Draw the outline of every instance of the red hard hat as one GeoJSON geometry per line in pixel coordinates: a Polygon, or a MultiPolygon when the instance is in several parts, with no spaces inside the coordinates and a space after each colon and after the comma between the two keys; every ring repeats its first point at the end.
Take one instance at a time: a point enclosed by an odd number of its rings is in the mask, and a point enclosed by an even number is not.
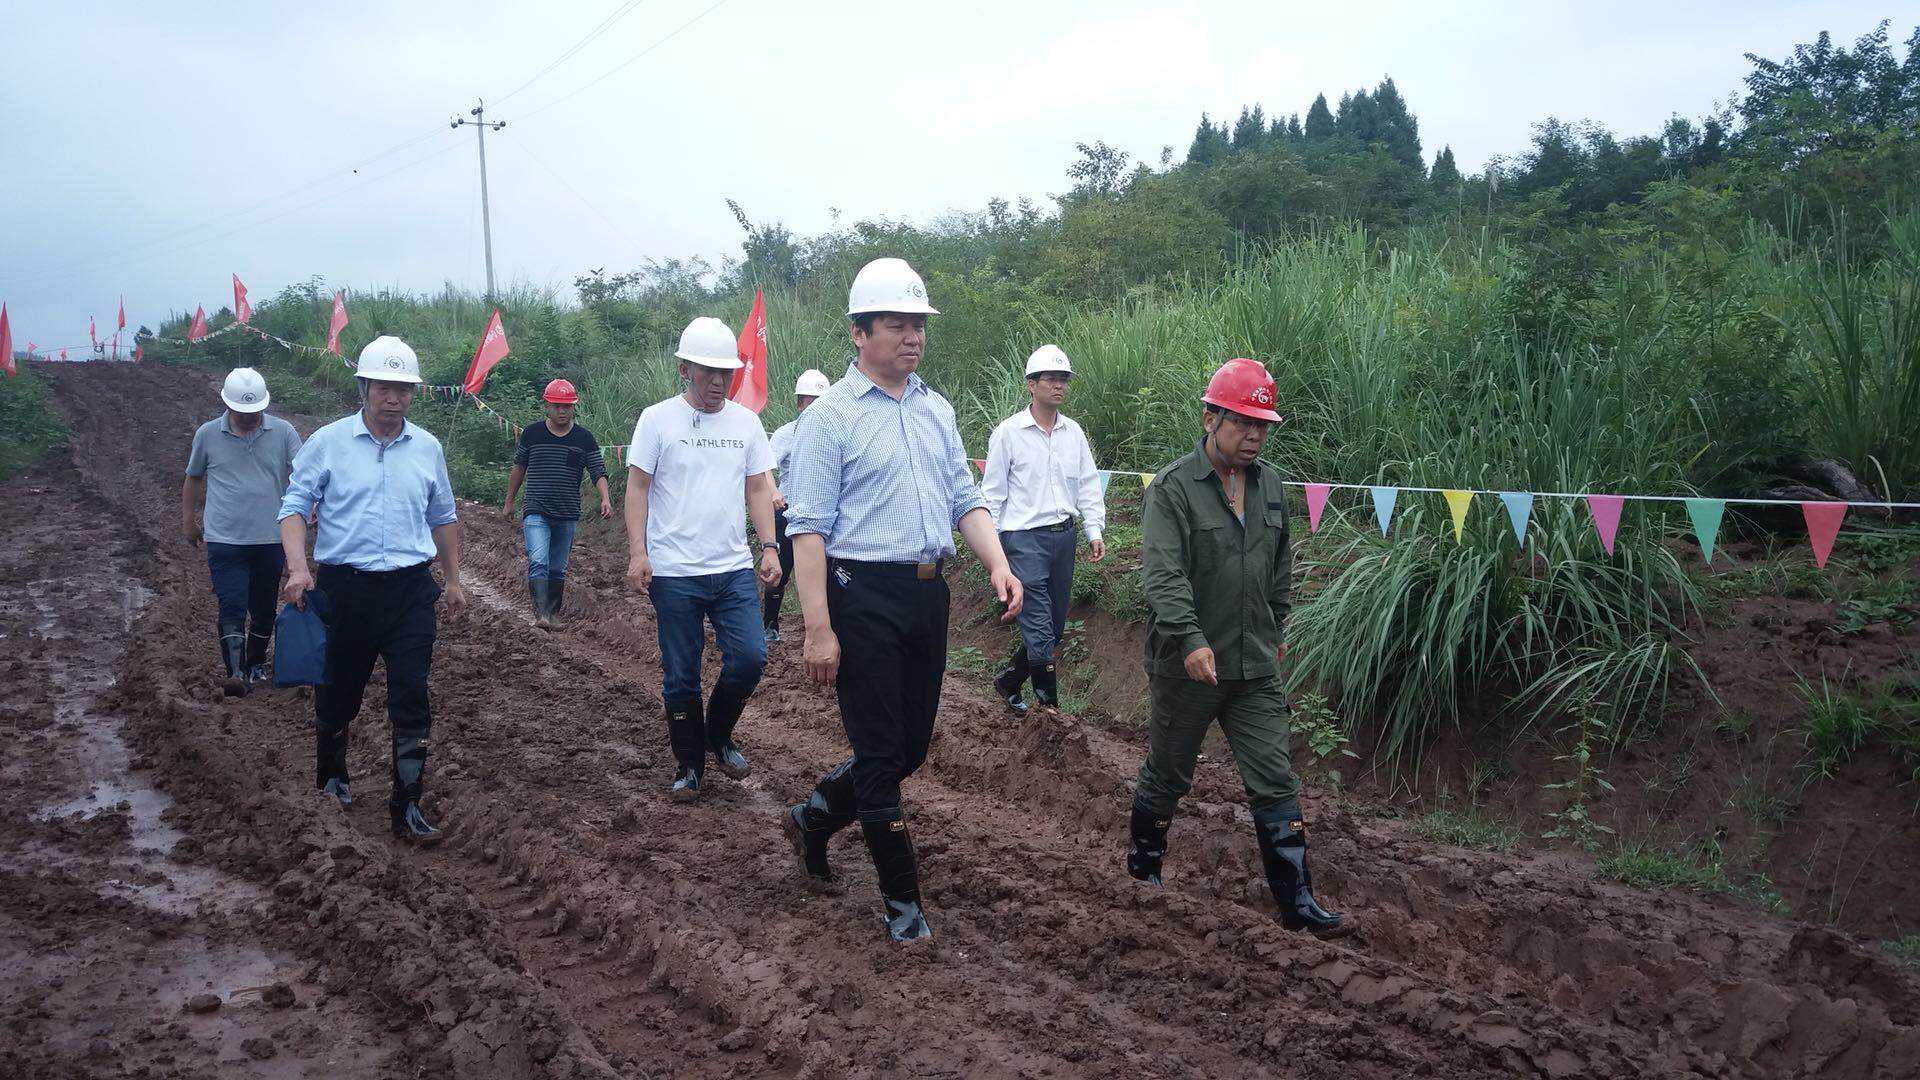
{"type": "Polygon", "coordinates": [[[1253,359],[1235,358],[1222,365],[1212,377],[1202,398],[1204,402],[1253,418],[1279,423],[1283,419],[1274,409],[1277,399],[1276,382],[1263,365],[1253,359]]]}
{"type": "Polygon", "coordinates": [[[546,387],[543,394],[543,398],[546,402],[558,404],[577,404],[577,395],[574,387],[567,379],[554,379],[546,387]]]}

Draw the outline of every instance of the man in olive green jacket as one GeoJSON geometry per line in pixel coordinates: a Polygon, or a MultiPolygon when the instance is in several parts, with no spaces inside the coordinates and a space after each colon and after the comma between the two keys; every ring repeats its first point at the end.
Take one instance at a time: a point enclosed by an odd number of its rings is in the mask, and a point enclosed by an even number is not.
{"type": "Polygon", "coordinates": [[[1209,725],[1218,720],[1235,755],[1250,802],[1265,874],[1286,926],[1331,938],[1353,932],[1353,922],[1321,908],[1310,891],[1297,775],[1292,771],[1286,697],[1278,669],[1284,619],[1290,607],[1290,548],[1286,507],[1280,477],[1257,460],[1270,425],[1277,422],[1275,383],[1262,364],[1238,358],[1222,366],[1203,395],[1205,436],[1195,450],[1158,473],[1147,490],[1142,517],[1142,569],[1149,614],[1145,651],[1151,703],[1148,753],[1136,779],[1127,867],[1132,877],[1158,884],[1176,803],[1190,790],[1197,756],[1209,725]]]}

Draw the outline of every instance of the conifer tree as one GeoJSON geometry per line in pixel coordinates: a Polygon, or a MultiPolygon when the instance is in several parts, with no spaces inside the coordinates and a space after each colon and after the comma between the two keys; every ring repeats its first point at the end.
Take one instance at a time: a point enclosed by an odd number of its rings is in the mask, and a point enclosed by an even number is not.
{"type": "Polygon", "coordinates": [[[1336,134],[1336,123],[1323,93],[1316,96],[1306,116],[1304,123],[1304,138],[1310,141],[1320,141],[1336,134]]]}

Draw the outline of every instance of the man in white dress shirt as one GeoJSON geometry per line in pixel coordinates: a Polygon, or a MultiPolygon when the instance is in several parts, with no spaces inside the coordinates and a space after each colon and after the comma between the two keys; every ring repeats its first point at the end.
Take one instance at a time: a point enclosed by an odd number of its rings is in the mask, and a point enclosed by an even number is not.
{"type": "Polygon", "coordinates": [[[1025,711],[1022,687],[1030,676],[1037,702],[1043,707],[1058,708],[1055,651],[1068,619],[1076,544],[1076,522],[1085,531],[1095,563],[1104,559],[1104,498],[1087,437],[1077,423],[1059,412],[1071,378],[1070,358],[1054,344],[1036,348],[1026,364],[1025,377],[1031,405],[999,424],[990,438],[982,493],[999,531],[1001,543],[1027,598],[1019,619],[1020,636],[1010,666],[993,681],[997,691],[1012,711],[1025,711]]]}

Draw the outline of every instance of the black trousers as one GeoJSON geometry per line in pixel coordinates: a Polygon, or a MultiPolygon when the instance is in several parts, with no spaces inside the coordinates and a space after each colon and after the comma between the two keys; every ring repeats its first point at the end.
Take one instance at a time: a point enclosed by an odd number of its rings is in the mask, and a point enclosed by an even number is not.
{"type": "Polygon", "coordinates": [[[763,589],[763,627],[778,627],[781,608],[793,571],[793,541],[786,535],[787,521],[783,511],[776,510],[776,527],[779,561],[782,573],[781,579],[776,585],[763,589]]]}
{"type": "Polygon", "coordinates": [[[946,664],[950,595],[943,576],[918,577],[914,565],[863,563],[828,560],[827,600],[831,625],[843,648],[836,686],[843,723],[853,754],[850,772],[856,812],[861,821],[890,821],[902,818],[900,783],[924,763],[929,748],[946,664]]]}
{"type": "Polygon", "coordinates": [[[334,778],[345,780],[345,750],[349,724],[357,714],[376,659],[385,661],[388,687],[387,708],[394,749],[394,800],[418,798],[430,726],[428,679],[437,628],[435,605],[442,591],[425,562],[402,570],[373,573],[322,563],[316,573],[316,586],[327,597],[327,649],[331,682],[315,688],[316,725],[319,745],[317,787],[334,778]]]}

